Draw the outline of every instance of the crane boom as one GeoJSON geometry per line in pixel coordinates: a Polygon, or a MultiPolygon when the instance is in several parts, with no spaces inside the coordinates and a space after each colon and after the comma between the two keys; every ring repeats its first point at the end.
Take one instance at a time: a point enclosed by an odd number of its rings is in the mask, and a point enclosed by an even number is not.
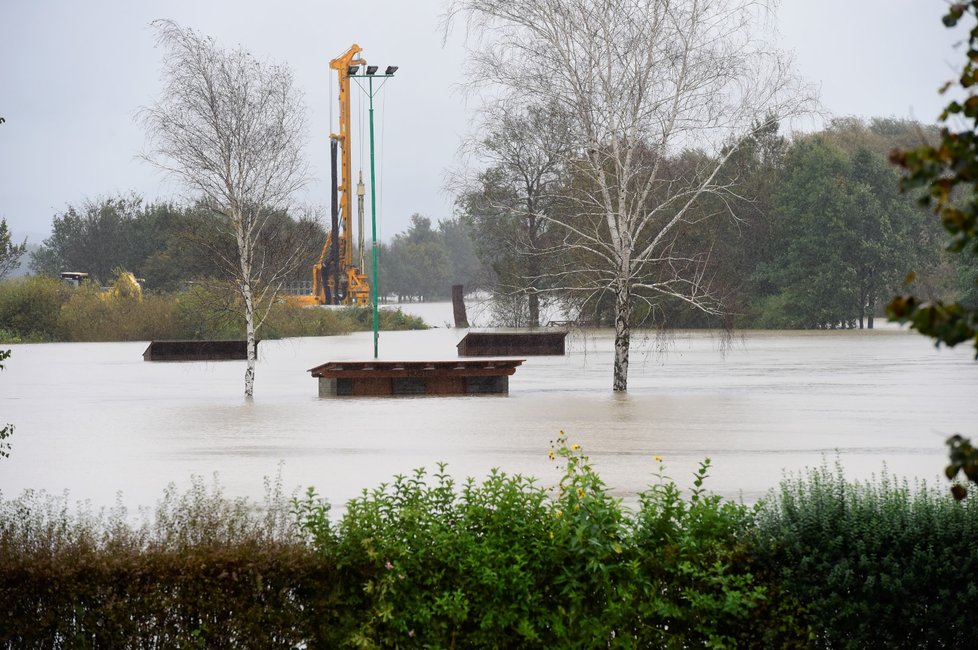
{"type": "Polygon", "coordinates": [[[352,160],[350,142],[351,123],[350,108],[350,88],[349,71],[351,66],[365,65],[367,61],[358,55],[363,49],[354,43],[344,54],[330,62],[330,68],[337,71],[339,82],[339,133],[330,135],[331,139],[339,142],[342,153],[340,193],[340,215],[346,237],[342,247],[342,259],[352,264],[352,229],[351,176],[352,160]]]}
{"type": "Polygon", "coordinates": [[[340,174],[334,190],[334,201],[339,194],[338,227],[332,227],[328,234],[319,259],[313,267],[313,291],[308,300],[297,301],[315,304],[350,304],[367,305],[370,301],[370,290],[367,278],[353,261],[352,188],[352,165],[350,91],[350,73],[362,65],[366,65],[366,60],[359,55],[363,48],[354,43],[345,53],[330,61],[330,69],[337,72],[339,83],[339,132],[330,134],[330,140],[338,145],[341,151],[340,174]]]}

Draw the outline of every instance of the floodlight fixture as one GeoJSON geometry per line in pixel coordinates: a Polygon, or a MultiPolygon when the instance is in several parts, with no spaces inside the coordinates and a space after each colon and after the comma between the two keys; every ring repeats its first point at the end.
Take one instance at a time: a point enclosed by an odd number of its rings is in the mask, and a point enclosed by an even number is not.
{"type": "Polygon", "coordinates": [[[373,66],[369,65],[366,67],[366,74],[369,75],[374,75],[377,71],[379,67],[380,66],[372,65],[373,66]]]}
{"type": "Polygon", "coordinates": [[[359,66],[357,65],[349,65],[347,70],[348,74],[348,76],[352,76],[357,74],[359,70],[359,66]]]}
{"type": "Polygon", "coordinates": [[[387,66],[385,74],[388,75],[392,75],[398,70],[398,66],[387,66]]]}

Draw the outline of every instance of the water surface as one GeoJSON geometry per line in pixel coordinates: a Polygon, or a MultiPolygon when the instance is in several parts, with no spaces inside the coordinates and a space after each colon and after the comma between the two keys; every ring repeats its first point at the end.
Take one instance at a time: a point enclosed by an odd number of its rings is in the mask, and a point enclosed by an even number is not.
{"type": "MultiPolygon", "coordinates": [[[[288,490],[313,486],[336,505],[398,474],[444,461],[453,475],[482,477],[493,468],[536,476],[549,486],[559,475],[546,453],[561,429],[583,446],[613,492],[629,502],[653,479],[657,455],[665,458],[667,473],[685,486],[700,460],[710,456],[714,465],[707,487],[728,497],[754,502],[788,473],[839,458],[851,478],[865,478],[886,468],[893,474],[937,482],[946,460],[943,440],[956,431],[974,436],[978,367],[967,350],[937,349],[924,337],[893,329],[846,332],[743,333],[728,341],[708,332],[677,333],[668,338],[635,335],[627,396],[611,393],[612,338],[609,330],[570,334],[567,356],[529,358],[510,380],[510,395],[421,398],[319,398],[308,369],[327,361],[371,358],[372,334],[261,342],[254,402],[242,398],[244,362],[143,362],[144,343],[16,345],[0,378],[0,420],[16,424],[11,458],[0,459],[0,490],[7,499],[28,488],[68,492],[71,498],[109,507],[119,495],[127,506],[152,506],[171,481],[183,488],[195,474],[210,480],[215,473],[229,495],[261,499],[264,477],[280,475],[288,490]]],[[[380,356],[386,359],[451,359],[465,331],[442,327],[426,331],[381,333],[380,356]]]]}

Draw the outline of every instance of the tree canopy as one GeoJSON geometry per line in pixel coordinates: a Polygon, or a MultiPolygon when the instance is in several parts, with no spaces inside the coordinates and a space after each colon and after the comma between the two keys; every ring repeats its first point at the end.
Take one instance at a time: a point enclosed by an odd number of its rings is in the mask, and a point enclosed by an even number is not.
{"type": "Polygon", "coordinates": [[[0,219],[0,280],[4,277],[19,265],[21,257],[26,253],[26,240],[20,244],[17,244],[12,241],[12,236],[5,219],[0,219]]]}

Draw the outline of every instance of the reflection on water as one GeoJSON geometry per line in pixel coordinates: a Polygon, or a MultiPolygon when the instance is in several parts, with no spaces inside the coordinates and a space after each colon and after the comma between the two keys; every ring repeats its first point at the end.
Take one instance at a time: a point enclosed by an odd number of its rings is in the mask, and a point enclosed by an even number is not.
{"type": "MultiPolygon", "coordinates": [[[[529,358],[510,380],[510,395],[424,398],[317,398],[317,383],[306,370],[327,361],[370,358],[373,334],[262,342],[253,404],[242,399],[244,362],[143,363],[144,343],[18,345],[0,378],[0,420],[16,424],[11,458],[0,460],[0,490],[9,498],[28,487],[70,492],[71,498],[111,506],[120,490],[127,506],[153,505],[170,481],[184,487],[192,475],[209,477],[216,472],[229,495],[262,498],[264,477],[280,473],[287,489],[313,486],[336,505],[398,474],[445,460],[454,475],[483,477],[492,467],[539,477],[546,485],[556,482],[557,470],[547,457],[548,444],[562,430],[586,449],[608,485],[628,502],[652,479],[655,455],[665,456],[668,474],[685,485],[702,457],[714,459],[708,488],[752,502],[774,486],[784,473],[840,458],[850,477],[861,478],[880,471],[937,481],[944,464],[944,439],[955,431],[973,435],[978,368],[967,350],[937,350],[924,337],[893,330],[871,332],[745,333],[728,342],[708,333],[676,333],[670,340],[635,337],[628,395],[611,393],[612,338],[609,331],[570,334],[567,356],[529,358]]],[[[464,330],[441,328],[419,332],[380,333],[382,359],[441,359],[453,357],[464,330]]],[[[439,307],[450,317],[450,305],[439,307]]]]}

